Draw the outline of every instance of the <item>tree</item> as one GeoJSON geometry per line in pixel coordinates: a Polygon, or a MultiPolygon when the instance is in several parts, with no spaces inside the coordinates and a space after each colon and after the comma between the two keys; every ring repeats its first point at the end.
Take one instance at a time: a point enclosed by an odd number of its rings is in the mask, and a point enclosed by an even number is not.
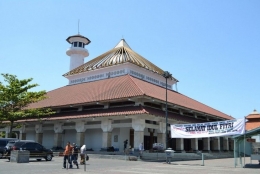
{"type": "Polygon", "coordinates": [[[1,74],[4,78],[4,82],[0,82],[0,122],[4,122],[4,123],[8,122],[10,125],[10,135],[12,134],[12,130],[14,126],[15,121],[27,118],[38,117],[49,115],[55,113],[49,108],[29,108],[28,106],[33,103],[37,102],[46,98],[46,91],[33,92],[29,90],[40,85],[36,84],[28,84],[33,80],[32,78],[20,80],[15,75],[7,74],[1,74]]]}

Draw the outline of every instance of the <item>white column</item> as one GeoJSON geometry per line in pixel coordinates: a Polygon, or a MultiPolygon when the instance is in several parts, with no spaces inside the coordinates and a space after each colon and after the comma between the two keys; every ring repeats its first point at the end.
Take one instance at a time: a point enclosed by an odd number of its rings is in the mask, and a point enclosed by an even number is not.
{"type": "Polygon", "coordinates": [[[26,140],[26,135],[25,130],[26,132],[25,125],[22,125],[19,129],[19,134],[20,132],[19,139],[22,140],[26,140]]]}
{"type": "Polygon", "coordinates": [[[185,152],[184,147],[184,139],[182,138],[176,138],[176,150],[178,150],[184,152],[185,152]]]}
{"type": "Polygon", "coordinates": [[[157,129],[157,141],[158,143],[162,143],[164,147],[165,150],[166,147],[166,143],[165,145],[166,140],[165,137],[166,139],[165,135],[166,129],[166,124],[162,122],[159,122],[159,129],[157,129]]]}
{"type": "Polygon", "coordinates": [[[55,123],[54,126],[54,133],[55,131],[54,138],[54,146],[58,146],[62,147],[62,137],[63,133],[62,135],[63,129],[63,123],[55,123]]]}
{"type": "Polygon", "coordinates": [[[134,149],[139,149],[140,142],[141,143],[143,143],[144,139],[144,133],[145,123],[145,119],[141,119],[135,118],[136,119],[132,119],[132,127],[134,130],[134,149]]]}
{"type": "Polygon", "coordinates": [[[217,137],[218,143],[217,142],[218,149],[216,150],[220,151],[221,150],[220,143],[220,137],[217,137]]]}
{"type": "Polygon", "coordinates": [[[112,132],[113,127],[112,129],[112,120],[104,119],[106,120],[102,120],[101,125],[102,131],[103,129],[102,145],[103,148],[111,147],[112,135],[111,130],[112,132]]]}
{"type": "Polygon", "coordinates": [[[36,125],[35,126],[36,136],[35,139],[36,137],[35,141],[41,144],[42,144],[43,133],[42,124],[38,124],[36,125]]]}
{"type": "Polygon", "coordinates": [[[210,153],[210,138],[208,137],[209,138],[205,138],[201,139],[203,140],[203,150],[205,151],[209,151],[210,153]]]}
{"type": "Polygon", "coordinates": [[[83,121],[77,121],[75,124],[75,128],[77,132],[76,135],[76,144],[81,147],[84,143],[85,145],[85,133],[86,129],[85,126],[85,122],[83,121]]]}
{"type": "Polygon", "coordinates": [[[198,151],[198,138],[192,138],[191,141],[191,146],[193,151],[198,151]]]}
{"type": "Polygon", "coordinates": [[[223,140],[223,150],[228,151],[229,151],[229,137],[224,137],[223,140]]]}
{"type": "Polygon", "coordinates": [[[5,138],[9,138],[10,130],[10,126],[6,126],[5,129],[5,138]]]}
{"type": "Polygon", "coordinates": [[[220,151],[220,137],[215,137],[213,140],[213,150],[218,151],[220,151]]]}

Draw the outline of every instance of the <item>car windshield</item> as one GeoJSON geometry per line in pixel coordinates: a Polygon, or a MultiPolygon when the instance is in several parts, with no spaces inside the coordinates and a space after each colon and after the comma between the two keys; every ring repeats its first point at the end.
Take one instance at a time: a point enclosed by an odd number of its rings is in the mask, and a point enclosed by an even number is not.
{"type": "Polygon", "coordinates": [[[22,146],[25,142],[16,142],[15,141],[14,146],[18,147],[22,146]]]}
{"type": "Polygon", "coordinates": [[[16,141],[9,141],[6,146],[13,146],[15,142],[16,141]]]}

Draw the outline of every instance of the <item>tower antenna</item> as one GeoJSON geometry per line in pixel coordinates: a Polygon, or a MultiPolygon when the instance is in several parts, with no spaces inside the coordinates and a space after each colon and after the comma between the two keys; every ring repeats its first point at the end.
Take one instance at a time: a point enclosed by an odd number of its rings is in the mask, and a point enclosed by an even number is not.
{"type": "Polygon", "coordinates": [[[80,34],[79,30],[79,26],[80,20],[78,18],[78,34],[80,34]]]}

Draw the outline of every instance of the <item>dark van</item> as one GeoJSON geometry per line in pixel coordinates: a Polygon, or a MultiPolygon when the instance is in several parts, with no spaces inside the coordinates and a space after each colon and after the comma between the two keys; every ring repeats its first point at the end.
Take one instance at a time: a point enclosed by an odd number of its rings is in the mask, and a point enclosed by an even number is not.
{"type": "Polygon", "coordinates": [[[0,158],[4,157],[3,156],[4,151],[5,147],[9,141],[19,140],[16,138],[0,138],[0,158]]]}
{"type": "Polygon", "coordinates": [[[12,145],[11,149],[6,151],[5,156],[7,158],[10,160],[11,151],[14,150],[26,150],[30,152],[30,158],[35,158],[38,160],[36,161],[41,161],[42,157],[43,158],[47,161],[51,161],[53,156],[53,152],[49,149],[47,149],[43,146],[40,144],[36,142],[34,142],[30,140],[19,140],[21,141],[17,141],[12,145]]]}

